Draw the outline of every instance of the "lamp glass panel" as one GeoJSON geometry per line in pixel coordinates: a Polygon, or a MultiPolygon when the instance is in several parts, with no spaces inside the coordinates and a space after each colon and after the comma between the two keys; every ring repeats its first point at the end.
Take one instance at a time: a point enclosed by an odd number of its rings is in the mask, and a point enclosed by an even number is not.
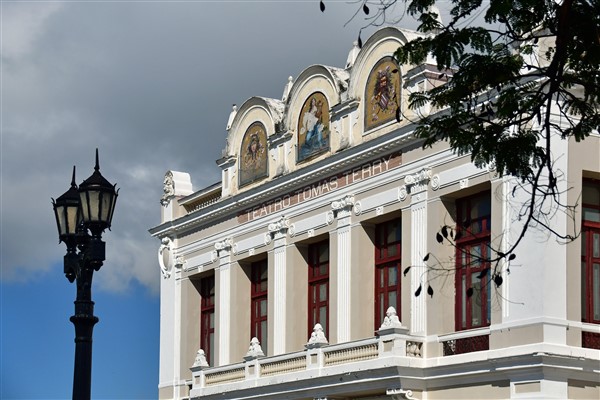
{"type": "Polygon", "coordinates": [[[90,214],[90,221],[98,221],[99,219],[100,209],[99,211],[100,203],[100,195],[99,191],[88,191],[89,200],[90,214]]]}
{"type": "Polygon", "coordinates": [[[66,227],[68,231],[64,233],[71,234],[75,234],[78,221],[78,207],[70,206],[71,207],[66,207],[67,221],[67,227],[66,227]]]}
{"type": "Polygon", "coordinates": [[[110,202],[111,197],[110,194],[109,194],[105,192],[101,192],[100,201],[100,205],[99,216],[100,220],[108,222],[111,200],[110,202]]]}
{"type": "Polygon", "coordinates": [[[59,235],[63,235],[67,233],[66,222],[65,214],[66,214],[64,206],[57,206],[55,211],[57,216],[58,222],[59,227],[58,225],[59,235]]]}
{"type": "Polygon", "coordinates": [[[82,217],[83,221],[88,221],[90,220],[89,211],[89,204],[87,200],[87,192],[80,192],[80,199],[82,211],[82,217]]]}

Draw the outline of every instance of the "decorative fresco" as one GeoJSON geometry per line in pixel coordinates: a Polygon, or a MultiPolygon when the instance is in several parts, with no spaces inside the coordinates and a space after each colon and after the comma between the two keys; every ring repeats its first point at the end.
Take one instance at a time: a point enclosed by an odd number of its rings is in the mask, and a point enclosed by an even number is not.
{"type": "Polygon", "coordinates": [[[308,97],[301,109],[298,125],[298,148],[297,161],[299,162],[330,149],[329,110],[329,105],[325,96],[321,92],[317,92],[308,97]]]}
{"type": "Polygon", "coordinates": [[[366,131],[390,121],[396,119],[396,110],[399,106],[400,86],[400,75],[398,71],[398,67],[392,57],[385,57],[376,64],[369,75],[367,82],[365,100],[365,110],[364,127],[366,131]]]}
{"type": "Polygon", "coordinates": [[[239,187],[253,182],[261,178],[268,176],[268,163],[267,140],[266,131],[263,124],[259,122],[253,122],[246,131],[242,141],[240,153],[239,182],[239,187]]]}

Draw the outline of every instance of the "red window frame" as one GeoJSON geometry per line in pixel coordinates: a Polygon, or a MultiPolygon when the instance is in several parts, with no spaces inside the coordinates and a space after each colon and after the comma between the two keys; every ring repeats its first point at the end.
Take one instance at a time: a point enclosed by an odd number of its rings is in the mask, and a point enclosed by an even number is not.
{"type": "Polygon", "coordinates": [[[326,239],[325,241],[308,245],[308,332],[310,336],[316,323],[321,323],[326,337],[328,336],[329,320],[329,243],[326,239]],[[322,310],[325,314],[325,321],[320,317],[322,310]]]}
{"type": "MultiPolygon", "coordinates": [[[[587,218],[587,210],[600,212],[600,201],[595,204],[586,202],[586,196],[582,194],[583,201],[581,246],[581,264],[582,270],[581,291],[582,321],[589,323],[600,324],[600,221],[595,221],[587,218]]],[[[592,179],[585,179],[583,182],[583,192],[587,186],[600,191],[600,181],[592,179]]]]}
{"type": "Polygon", "coordinates": [[[375,276],[374,289],[375,293],[374,316],[374,320],[375,330],[379,329],[386,315],[387,310],[391,305],[396,309],[398,316],[401,320],[401,282],[400,278],[401,268],[401,219],[396,219],[376,225],[375,240],[375,276]]]}
{"type": "Polygon", "coordinates": [[[267,322],[268,320],[268,262],[267,259],[251,263],[251,314],[250,312],[251,325],[250,336],[258,339],[265,354],[267,354],[268,340],[267,322]]]}
{"type": "Polygon", "coordinates": [[[215,350],[214,345],[215,319],[215,277],[213,275],[200,279],[201,312],[200,331],[200,348],[204,350],[207,361],[210,364],[215,350]]]}
{"type": "Polygon", "coordinates": [[[456,331],[489,326],[491,321],[491,298],[490,283],[491,275],[489,263],[481,260],[489,259],[490,255],[491,205],[489,192],[485,191],[456,201],[457,226],[456,230],[459,237],[456,241],[456,263],[455,286],[456,297],[455,308],[455,327],[456,331]],[[467,292],[470,288],[473,292],[470,297],[467,292]]]}

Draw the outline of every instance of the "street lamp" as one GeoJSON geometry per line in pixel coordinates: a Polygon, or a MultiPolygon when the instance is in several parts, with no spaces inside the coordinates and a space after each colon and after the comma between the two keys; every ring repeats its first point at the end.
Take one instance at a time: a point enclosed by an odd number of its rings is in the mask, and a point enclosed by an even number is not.
{"type": "Polygon", "coordinates": [[[75,168],[74,166],[70,189],[55,200],[52,200],[60,241],[66,244],[67,252],[64,258],[64,272],[69,282],[76,281],[77,293],[75,303],[75,314],[69,319],[75,325],[75,341],[76,345],[73,390],[73,399],[90,399],[91,384],[92,335],[94,326],[99,320],[93,313],[94,303],[91,299],[91,289],[93,272],[99,270],[105,259],[105,243],[101,240],[103,231],[110,227],[118,193],[116,186],[109,183],[99,172],[98,150],[96,148],[96,162],[93,174],[77,187],[75,180],[75,168]]]}

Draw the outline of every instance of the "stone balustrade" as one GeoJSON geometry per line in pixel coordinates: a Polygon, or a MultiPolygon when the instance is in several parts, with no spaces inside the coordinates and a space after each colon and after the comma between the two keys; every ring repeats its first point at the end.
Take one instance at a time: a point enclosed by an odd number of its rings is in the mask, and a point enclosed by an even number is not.
{"type": "Polygon", "coordinates": [[[235,364],[216,367],[209,367],[202,363],[196,362],[191,369],[193,377],[191,390],[193,397],[211,393],[215,390],[225,392],[245,387],[252,387],[260,385],[261,378],[282,381],[302,379],[305,374],[308,379],[316,374],[320,376],[337,373],[334,369],[348,365],[344,368],[352,368],[351,364],[355,364],[360,369],[360,362],[371,362],[390,357],[403,357],[410,358],[421,357],[420,353],[414,351],[415,346],[420,350],[423,343],[415,339],[422,339],[408,335],[406,329],[391,329],[380,330],[379,336],[361,340],[336,344],[327,344],[316,346],[312,346],[308,343],[305,350],[297,352],[266,357],[244,357],[244,362],[235,364]]]}

